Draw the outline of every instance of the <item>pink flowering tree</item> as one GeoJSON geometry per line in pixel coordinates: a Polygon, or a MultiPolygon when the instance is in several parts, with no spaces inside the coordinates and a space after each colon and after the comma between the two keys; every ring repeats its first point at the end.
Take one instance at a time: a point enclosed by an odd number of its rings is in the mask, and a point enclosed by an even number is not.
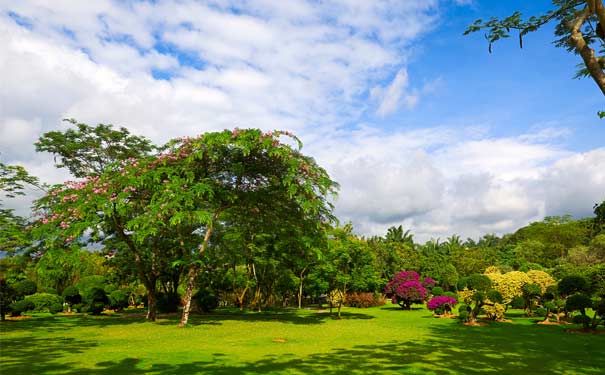
{"type": "Polygon", "coordinates": [[[430,278],[426,278],[421,282],[418,273],[414,271],[400,271],[399,273],[395,274],[392,280],[386,285],[385,293],[391,296],[393,303],[397,303],[404,309],[410,310],[412,303],[423,303],[428,294],[427,288],[429,288],[435,284],[434,280],[430,278]]]}
{"type": "Polygon", "coordinates": [[[457,299],[450,296],[446,296],[442,295],[443,296],[438,296],[434,297],[427,302],[427,306],[429,310],[433,311],[437,314],[447,314],[451,313],[453,307],[458,303],[457,299]]]}
{"type": "MultiPolygon", "coordinates": [[[[237,227],[239,221],[258,215],[272,218],[271,228],[276,231],[282,229],[277,224],[316,229],[309,235],[318,235],[333,218],[328,196],[336,192],[337,185],[313,159],[302,154],[298,140],[290,132],[265,132],[255,129],[207,133],[194,138],[180,138],[170,141],[159,154],[126,161],[111,165],[101,175],[57,186],[37,204],[40,209],[40,227],[46,231],[42,237],[47,241],[70,242],[85,231],[109,225],[124,250],[130,254],[140,278],[144,281],[149,295],[153,294],[161,265],[167,263],[166,242],[183,250],[176,262],[186,270],[183,314],[180,325],[187,325],[195,280],[202,270],[204,256],[211,243],[215,226],[219,221],[237,227]],[[291,147],[282,137],[298,142],[299,147],[291,147]]],[[[152,301],[149,299],[149,316],[153,316],[152,301]]]]}

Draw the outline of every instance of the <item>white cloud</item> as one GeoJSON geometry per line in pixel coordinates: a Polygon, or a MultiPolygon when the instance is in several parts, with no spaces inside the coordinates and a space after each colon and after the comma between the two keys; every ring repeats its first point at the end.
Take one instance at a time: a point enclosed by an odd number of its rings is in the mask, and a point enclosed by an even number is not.
{"type": "Polygon", "coordinates": [[[444,238],[454,233],[475,238],[487,233],[504,234],[550,215],[572,214],[577,218],[591,216],[593,204],[605,199],[605,148],[582,153],[573,153],[559,146],[546,143],[553,138],[544,136],[564,134],[566,130],[546,129],[512,138],[493,139],[471,127],[460,133],[445,127],[411,131],[386,132],[372,127],[365,127],[350,135],[335,136],[314,140],[309,150],[342,186],[340,195],[336,202],[337,214],[342,221],[352,221],[359,233],[383,235],[388,227],[402,224],[413,231],[418,239],[423,241],[433,237],[444,238]]]}
{"type": "Polygon", "coordinates": [[[500,234],[547,215],[569,212],[578,216],[589,214],[592,204],[602,199],[605,152],[601,149],[578,155],[555,143],[569,136],[569,131],[546,124],[518,137],[496,138],[483,126],[469,126],[463,129],[441,126],[411,130],[385,131],[374,125],[349,126],[375,110],[380,118],[402,109],[413,109],[417,102],[447,84],[440,78],[428,82],[408,75],[407,63],[415,40],[432,29],[438,21],[438,0],[362,2],[350,0],[312,1],[212,1],[212,5],[198,1],[116,2],[28,1],[10,2],[0,0],[0,133],[1,161],[21,164],[45,181],[56,182],[67,177],[65,172],[54,169],[48,155],[34,154],[32,143],[42,132],[64,128],[61,118],[73,118],[92,124],[101,122],[124,126],[159,143],[173,137],[232,127],[256,127],[293,130],[305,140],[305,151],[315,157],[342,186],[336,212],[344,221],[352,220],[360,233],[382,235],[388,226],[402,224],[413,229],[419,239],[456,233],[471,237],[494,231],[500,234]],[[18,25],[9,11],[29,23],[26,28],[18,25]]]}

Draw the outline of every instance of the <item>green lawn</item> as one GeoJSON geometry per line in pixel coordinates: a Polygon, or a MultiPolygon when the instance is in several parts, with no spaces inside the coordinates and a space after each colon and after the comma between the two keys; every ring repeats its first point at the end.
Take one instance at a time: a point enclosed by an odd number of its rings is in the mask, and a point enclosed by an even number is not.
{"type": "Polygon", "coordinates": [[[394,306],[388,305],[381,308],[361,309],[344,309],[343,320],[334,320],[326,313],[293,310],[259,313],[220,310],[213,314],[193,317],[191,328],[179,329],[176,325],[178,317],[148,323],[130,313],[98,317],[79,315],[43,315],[24,320],[1,322],[1,351],[0,374],[219,374],[369,374],[373,373],[424,374],[465,374],[488,373],[524,374],[603,374],[605,370],[605,335],[566,334],[562,326],[538,326],[531,319],[515,318],[513,323],[493,323],[487,327],[465,327],[450,319],[436,319],[426,310],[402,311],[394,306]]]}

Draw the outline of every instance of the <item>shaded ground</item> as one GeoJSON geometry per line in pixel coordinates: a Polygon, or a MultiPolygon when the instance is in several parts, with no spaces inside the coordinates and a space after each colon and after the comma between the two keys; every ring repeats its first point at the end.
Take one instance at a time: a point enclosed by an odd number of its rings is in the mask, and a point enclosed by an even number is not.
{"type": "Polygon", "coordinates": [[[283,312],[245,313],[222,311],[216,314],[194,317],[192,328],[182,329],[175,327],[178,317],[171,317],[152,324],[118,316],[96,318],[77,316],[42,317],[2,324],[0,374],[197,374],[258,374],[279,373],[366,374],[370,373],[467,374],[491,373],[516,374],[602,374],[605,367],[605,337],[601,335],[569,335],[564,333],[565,327],[535,325],[532,320],[515,318],[513,323],[493,323],[486,327],[465,327],[450,319],[432,319],[426,310],[408,311],[392,310],[387,308],[347,309],[342,320],[334,320],[326,313],[287,311],[283,312]]]}

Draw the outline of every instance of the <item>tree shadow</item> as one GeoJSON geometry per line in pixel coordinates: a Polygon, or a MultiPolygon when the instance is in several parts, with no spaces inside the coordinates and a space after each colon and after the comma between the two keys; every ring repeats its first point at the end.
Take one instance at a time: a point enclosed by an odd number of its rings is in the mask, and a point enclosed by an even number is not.
{"type": "Polygon", "coordinates": [[[2,364],[0,368],[0,373],[5,374],[43,374],[51,372],[61,372],[69,368],[70,364],[63,364],[53,363],[54,360],[61,358],[67,355],[77,354],[86,352],[89,348],[97,345],[94,341],[65,338],[41,339],[41,338],[27,337],[2,339],[2,364]]]}
{"type": "MultiPolygon", "coordinates": [[[[270,322],[277,322],[286,324],[307,325],[321,324],[328,320],[338,320],[336,312],[332,314],[328,312],[306,312],[302,314],[297,310],[274,310],[261,312],[218,310],[212,313],[195,315],[190,316],[189,324],[193,326],[202,325],[219,325],[226,321],[270,322]]],[[[374,316],[362,313],[350,312],[341,312],[341,320],[348,320],[359,319],[366,320],[375,318],[374,316]]],[[[156,323],[161,325],[178,324],[180,318],[175,318],[156,323]]]]}
{"type": "Polygon", "coordinates": [[[146,322],[145,318],[131,318],[122,314],[102,315],[96,316],[84,314],[69,314],[71,315],[55,314],[57,315],[37,316],[32,316],[31,318],[16,320],[8,320],[0,323],[0,330],[4,332],[22,331],[38,329],[43,329],[49,332],[55,332],[69,329],[76,326],[81,327],[99,327],[119,325],[126,325],[146,322]]]}
{"type": "MultiPolygon", "coordinates": [[[[215,352],[212,361],[193,361],[176,365],[156,364],[146,370],[147,374],[169,375],[177,373],[231,375],[279,373],[363,374],[372,373],[416,373],[442,375],[451,374],[517,373],[538,374],[555,374],[578,373],[589,375],[600,374],[605,366],[605,356],[597,355],[605,342],[603,338],[590,338],[567,335],[559,328],[495,323],[487,327],[466,327],[453,323],[431,327],[431,335],[426,340],[396,340],[370,345],[357,345],[346,349],[338,348],[304,357],[291,353],[284,355],[268,355],[253,361],[238,363],[226,362],[224,354],[215,352]],[[595,340],[587,344],[586,339],[595,340]]],[[[132,359],[119,362],[102,362],[97,364],[99,371],[90,373],[108,374],[125,373],[137,374],[141,373],[132,359]]]]}
{"type": "MultiPolygon", "coordinates": [[[[57,365],[53,361],[65,356],[83,352],[95,344],[92,340],[56,339],[52,341],[28,337],[2,340],[3,358],[2,372],[8,374],[45,374],[82,375],[153,374],[159,375],[186,374],[211,374],[226,375],[280,373],[328,374],[415,373],[442,375],[449,374],[517,373],[538,374],[564,374],[571,373],[591,375],[602,374],[605,362],[602,350],[605,344],[605,335],[566,335],[563,327],[533,325],[523,321],[508,323],[493,323],[485,327],[467,327],[453,321],[428,326],[429,332],[420,339],[389,339],[376,344],[362,344],[344,348],[335,348],[303,356],[296,353],[270,354],[251,361],[236,362],[226,353],[214,352],[210,361],[206,352],[202,361],[195,357],[184,363],[162,363],[144,364],[152,359],[126,357],[117,361],[100,361],[88,368],[80,368],[81,363],[72,363],[57,365]]],[[[290,324],[315,324],[331,317],[328,313],[303,315],[294,318],[290,312],[244,313],[224,313],[192,317],[197,324],[212,324],[227,320],[266,321],[278,321],[290,324]]],[[[368,319],[368,315],[348,313],[350,318],[368,319]]],[[[393,338],[398,337],[398,331],[393,329],[393,338]]]]}

